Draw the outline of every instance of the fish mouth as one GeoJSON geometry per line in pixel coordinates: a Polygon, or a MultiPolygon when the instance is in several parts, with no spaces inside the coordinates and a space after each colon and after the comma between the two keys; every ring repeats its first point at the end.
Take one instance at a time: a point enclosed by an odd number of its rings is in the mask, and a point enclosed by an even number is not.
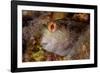
{"type": "Polygon", "coordinates": [[[52,47],[54,44],[52,46],[48,46],[51,44],[47,43],[42,43],[42,45],[43,49],[49,52],[51,52],[60,56],[66,56],[70,54],[72,54],[70,55],[74,54],[73,46],[75,46],[71,43],[66,44],[66,48],[62,49],[64,48],[58,48],[60,47],[56,48],[58,47],[52,47]]]}

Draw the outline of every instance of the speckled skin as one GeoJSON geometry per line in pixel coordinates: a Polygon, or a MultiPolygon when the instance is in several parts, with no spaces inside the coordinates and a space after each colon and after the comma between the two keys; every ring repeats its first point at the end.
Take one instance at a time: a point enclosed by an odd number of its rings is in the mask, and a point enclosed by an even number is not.
{"type": "Polygon", "coordinates": [[[47,28],[43,29],[42,40],[41,39],[41,44],[46,51],[52,52],[61,56],[74,55],[75,54],[75,50],[76,48],[74,47],[79,46],[80,46],[80,45],[81,42],[85,41],[84,40],[85,37],[86,39],[85,34],[89,34],[89,32],[83,33],[87,30],[84,30],[87,28],[86,24],[82,23],[84,24],[78,23],[78,24],[75,22],[71,22],[71,20],[69,24],[70,25],[66,24],[67,25],[67,29],[66,27],[60,27],[62,26],[66,26],[62,24],[63,25],[59,25],[61,26],[54,32],[50,32],[47,28]],[[81,24],[83,26],[84,25],[84,28],[80,29],[79,27],[80,27],[81,24]],[[76,24],[78,25],[76,26],[75,27],[76,24]],[[77,44],[77,43],[80,44],[78,45],[77,44]],[[81,41],[79,41],[80,39],[81,41]],[[78,43],[78,42],[80,42],[80,43],[78,43]]]}

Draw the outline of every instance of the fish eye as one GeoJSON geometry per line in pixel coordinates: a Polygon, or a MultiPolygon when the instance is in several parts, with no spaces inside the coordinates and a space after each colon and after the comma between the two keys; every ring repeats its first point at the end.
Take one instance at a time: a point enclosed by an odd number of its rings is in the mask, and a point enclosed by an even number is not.
{"type": "Polygon", "coordinates": [[[55,22],[52,22],[48,23],[48,30],[51,32],[55,32],[57,28],[57,26],[55,22]]]}

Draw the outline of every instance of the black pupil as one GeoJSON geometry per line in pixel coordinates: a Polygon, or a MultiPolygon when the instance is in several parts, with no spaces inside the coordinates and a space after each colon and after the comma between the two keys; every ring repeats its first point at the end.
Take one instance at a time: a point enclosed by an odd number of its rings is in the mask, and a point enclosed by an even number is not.
{"type": "Polygon", "coordinates": [[[54,29],[54,25],[52,23],[51,28],[52,31],[54,29]]]}

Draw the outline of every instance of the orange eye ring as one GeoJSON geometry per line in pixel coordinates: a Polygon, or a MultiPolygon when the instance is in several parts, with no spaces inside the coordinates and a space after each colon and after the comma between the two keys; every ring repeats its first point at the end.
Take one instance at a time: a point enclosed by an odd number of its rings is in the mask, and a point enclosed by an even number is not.
{"type": "Polygon", "coordinates": [[[55,32],[57,28],[57,27],[56,23],[52,22],[51,21],[48,25],[48,30],[51,32],[55,32]]]}

